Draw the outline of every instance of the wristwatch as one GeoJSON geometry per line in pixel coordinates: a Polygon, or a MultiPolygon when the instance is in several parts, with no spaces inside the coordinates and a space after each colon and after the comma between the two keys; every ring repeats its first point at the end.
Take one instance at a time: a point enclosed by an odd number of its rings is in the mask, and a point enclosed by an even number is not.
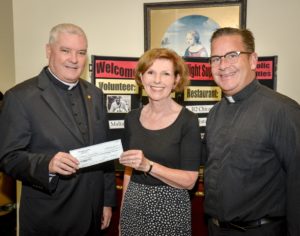
{"type": "Polygon", "coordinates": [[[149,161],[149,163],[150,167],[149,167],[148,171],[144,172],[146,175],[150,173],[152,169],[153,165],[153,161],[149,161]]]}

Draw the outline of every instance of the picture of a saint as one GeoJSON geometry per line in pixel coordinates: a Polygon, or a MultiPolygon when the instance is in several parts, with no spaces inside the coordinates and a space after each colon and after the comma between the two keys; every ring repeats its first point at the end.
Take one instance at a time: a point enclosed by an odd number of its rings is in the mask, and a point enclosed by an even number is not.
{"type": "Polygon", "coordinates": [[[208,57],[208,54],[206,49],[202,44],[200,40],[200,36],[198,32],[195,30],[191,31],[189,31],[186,35],[186,42],[188,45],[187,49],[185,50],[184,57],[208,57]]]}
{"type": "Polygon", "coordinates": [[[178,19],[169,26],[163,36],[161,40],[161,47],[170,48],[176,51],[180,55],[184,57],[210,57],[210,43],[209,41],[212,34],[216,29],[220,27],[215,21],[205,16],[201,15],[189,15],[178,19]]]}

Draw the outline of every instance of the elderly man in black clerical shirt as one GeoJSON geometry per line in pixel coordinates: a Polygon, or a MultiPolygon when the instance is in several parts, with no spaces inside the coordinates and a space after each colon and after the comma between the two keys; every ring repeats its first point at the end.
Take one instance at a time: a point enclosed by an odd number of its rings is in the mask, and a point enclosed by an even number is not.
{"type": "Polygon", "coordinates": [[[75,235],[101,235],[101,230],[109,226],[112,214],[112,207],[115,203],[115,185],[114,164],[109,162],[82,169],[78,167],[79,161],[68,152],[71,150],[107,141],[108,122],[106,118],[106,111],[103,100],[103,94],[100,89],[80,78],[87,62],[87,37],[81,28],[72,24],[59,24],[52,28],[46,49],[46,53],[49,63],[37,76],[19,84],[6,92],[0,117],[0,131],[2,138],[0,144],[0,170],[21,181],[22,187],[20,209],[20,236],[41,236],[54,235],[58,236],[75,235]]]}

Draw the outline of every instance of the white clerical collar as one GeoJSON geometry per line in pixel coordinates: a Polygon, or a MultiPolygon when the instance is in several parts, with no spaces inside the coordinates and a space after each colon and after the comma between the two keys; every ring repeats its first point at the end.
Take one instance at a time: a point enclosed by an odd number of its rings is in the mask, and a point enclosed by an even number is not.
{"type": "Polygon", "coordinates": [[[73,88],[77,85],[79,81],[77,81],[74,83],[70,83],[63,81],[56,76],[51,70],[48,66],[49,73],[50,72],[53,76],[53,77],[62,83],[70,87],[68,87],[68,90],[72,90],[72,88],[73,88]]]}
{"type": "Polygon", "coordinates": [[[226,100],[227,99],[229,103],[235,103],[235,101],[233,97],[231,96],[226,96],[226,100]]]}

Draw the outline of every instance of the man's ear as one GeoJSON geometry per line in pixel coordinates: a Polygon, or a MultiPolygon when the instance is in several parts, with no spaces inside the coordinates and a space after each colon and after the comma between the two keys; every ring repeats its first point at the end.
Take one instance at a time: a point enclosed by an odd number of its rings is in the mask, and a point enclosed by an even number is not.
{"type": "Polygon", "coordinates": [[[257,62],[258,64],[258,57],[256,52],[253,52],[250,57],[250,62],[251,70],[256,70],[257,62]]]}
{"type": "Polygon", "coordinates": [[[45,48],[46,52],[46,56],[48,60],[49,59],[51,52],[51,48],[50,44],[46,44],[45,48]]]}

